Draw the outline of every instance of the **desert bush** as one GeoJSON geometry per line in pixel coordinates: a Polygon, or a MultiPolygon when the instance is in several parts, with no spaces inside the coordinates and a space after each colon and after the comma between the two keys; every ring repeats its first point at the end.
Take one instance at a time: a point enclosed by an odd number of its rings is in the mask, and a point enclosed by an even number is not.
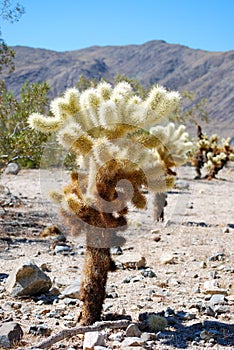
{"type": "Polygon", "coordinates": [[[43,82],[43,83],[30,84],[27,82],[22,86],[19,100],[9,91],[7,89],[4,81],[0,81],[0,125],[1,129],[0,140],[0,170],[9,162],[15,161],[20,165],[24,167],[39,167],[43,144],[47,139],[47,135],[40,132],[32,133],[27,123],[28,115],[33,112],[44,113],[48,113],[49,100],[48,95],[49,88],[47,84],[43,82]]]}

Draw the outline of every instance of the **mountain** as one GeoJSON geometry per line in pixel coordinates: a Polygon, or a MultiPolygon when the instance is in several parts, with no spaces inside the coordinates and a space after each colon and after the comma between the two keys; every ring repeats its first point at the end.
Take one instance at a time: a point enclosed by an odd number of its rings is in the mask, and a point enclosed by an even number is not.
{"type": "Polygon", "coordinates": [[[63,52],[57,52],[49,50],[17,46],[12,48],[16,51],[16,68],[14,73],[3,76],[9,89],[18,94],[21,86],[27,80],[31,82],[47,81],[51,88],[51,97],[55,97],[62,93],[67,87],[73,87],[81,75],[90,78],[105,78],[112,83],[115,77],[119,73],[128,77],[138,79],[144,86],[148,87],[156,82],[170,89],[175,89],[180,91],[187,90],[195,93],[198,99],[207,97],[207,107],[210,121],[208,125],[204,125],[204,129],[214,131],[223,136],[234,136],[234,51],[220,52],[210,52],[197,49],[193,49],[177,44],[169,44],[163,41],[151,41],[140,45],[114,46],[95,46],[79,50],[63,52]]]}

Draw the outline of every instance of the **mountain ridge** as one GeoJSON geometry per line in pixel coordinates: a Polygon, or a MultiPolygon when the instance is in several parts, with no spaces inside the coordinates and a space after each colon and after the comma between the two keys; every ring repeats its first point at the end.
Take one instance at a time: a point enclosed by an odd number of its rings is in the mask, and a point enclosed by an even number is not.
{"type": "Polygon", "coordinates": [[[13,47],[16,53],[15,64],[15,72],[3,75],[8,88],[18,95],[22,84],[27,80],[31,82],[47,81],[51,88],[50,94],[52,98],[61,94],[66,88],[74,86],[81,75],[90,78],[104,79],[113,82],[116,75],[121,74],[136,79],[146,87],[156,83],[163,85],[167,88],[181,91],[186,90],[196,93],[197,99],[206,98],[210,122],[203,128],[213,131],[218,127],[220,135],[234,137],[234,122],[234,50],[222,52],[212,52],[199,49],[192,49],[186,46],[178,44],[169,44],[162,40],[153,40],[140,45],[135,44],[122,46],[93,46],[77,50],[60,52],[46,49],[17,46],[13,47]]]}

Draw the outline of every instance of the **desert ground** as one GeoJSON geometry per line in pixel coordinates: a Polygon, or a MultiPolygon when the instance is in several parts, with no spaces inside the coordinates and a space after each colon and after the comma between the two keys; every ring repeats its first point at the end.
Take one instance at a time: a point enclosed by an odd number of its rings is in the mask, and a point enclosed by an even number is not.
{"type": "MultiPolygon", "coordinates": [[[[214,180],[194,180],[195,170],[188,165],[178,169],[176,186],[168,192],[164,222],[154,222],[153,196],[148,195],[148,205],[146,210],[138,211],[131,209],[129,216],[129,228],[120,234],[126,239],[120,255],[112,253],[118,267],[115,272],[110,272],[107,285],[107,295],[103,309],[103,319],[113,319],[117,317],[131,317],[133,323],[138,324],[142,314],[156,313],[166,317],[167,327],[150,339],[143,340],[136,345],[125,345],[126,334],[124,330],[104,330],[105,344],[101,349],[204,349],[208,348],[228,350],[234,348],[234,166],[229,166],[222,170],[214,180]],[[129,253],[145,258],[145,267],[137,269],[122,265],[120,260],[129,253]],[[219,295],[214,303],[214,295],[219,295]]],[[[76,326],[76,321],[80,308],[79,300],[61,296],[62,291],[81,275],[84,258],[85,238],[82,234],[76,237],[70,236],[69,231],[60,224],[56,206],[45,196],[49,188],[55,184],[59,187],[66,183],[68,175],[65,171],[44,172],[39,170],[22,170],[16,175],[7,175],[3,173],[0,179],[1,188],[0,227],[0,301],[0,327],[3,322],[12,320],[20,324],[24,332],[22,340],[15,348],[24,349],[43,340],[48,334],[29,331],[31,325],[43,325],[54,335],[63,329],[76,326]],[[46,272],[58,292],[56,297],[51,298],[45,295],[28,298],[17,298],[10,295],[5,288],[6,276],[11,275],[20,263],[31,259],[39,266],[46,265],[46,272]],[[57,225],[66,235],[68,251],[55,251],[54,236],[43,236],[41,232],[52,225],[57,225]]],[[[53,344],[50,349],[83,349],[83,334],[53,344]]]]}

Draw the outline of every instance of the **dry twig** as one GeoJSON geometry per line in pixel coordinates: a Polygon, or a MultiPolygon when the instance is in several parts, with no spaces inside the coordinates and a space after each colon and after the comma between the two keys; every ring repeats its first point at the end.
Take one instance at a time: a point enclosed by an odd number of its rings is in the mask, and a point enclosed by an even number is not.
{"type": "Polygon", "coordinates": [[[78,334],[83,334],[87,332],[99,331],[108,328],[112,329],[127,328],[130,322],[129,320],[118,320],[116,321],[107,321],[97,322],[94,324],[90,326],[80,326],[68,329],[65,329],[61,331],[57,334],[53,335],[42,341],[26,349],[27,350],[31,350],[48,349],[54,344],[64,339],[69,337],[69,338],[74,336],[78,334]]]}

